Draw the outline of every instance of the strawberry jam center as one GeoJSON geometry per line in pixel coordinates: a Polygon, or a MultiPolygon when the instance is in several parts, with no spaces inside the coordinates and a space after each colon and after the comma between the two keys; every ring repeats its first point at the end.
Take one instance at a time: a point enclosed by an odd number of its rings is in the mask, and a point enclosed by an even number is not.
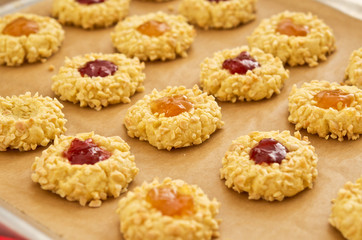
{"type": "Polygon", "coordinates": [[[63,152],[63,157],[67,158],[72,165],[76,165],[90,164],[92,165],[100,161],[102,161],[108,159],[111,155],[111,153],[106,150],[101,148],[96,144],[94,143],[93,139],[90,138],[83,141],[79,139],[75,138],[71,143],[71,144],[68,150],[63,152]]]}
{"type": "Polygon", "coordinates": [[[282,34],[290,36],[307,36],[308,32],[309,34],[309,30],[308,26],[301,25],[297,24],[294,23],[292,19],[288,18],[281,20],[277,26],[277,27],[276,31],[282,34]]]}
{"type": "Polygon", "coordinates": [[[156,112],[160,114],[164,113],[166,117],[171,117],[176,116],[184,112],[188,112],[192,109],[194,105],[188,99],[185,95],[176,95],[174,96],[168,96],[157,99],[151,102],[150,106],[152,113],[156,113],[156,112]]]}
{"type": "Polygon", "coordinates": [[[324,109],[333,108],[337,110],[343,109],[345,107],[349,107],[353,101],[354,99],[354,95],[350,93],[346,93],[338,89],[334,89],[336,90],[328,90],[322,91],[317,94],[314,96],[314,100],[317,101],[317,106],[324,109]]]}
{"type": "Polygon", "coordinates": [[[78,3],[83,4],[89,5],[94,4],[102,3],[106,0],[76,0],[78,3]]]}
{"type": "Polygon", "coordinates": [[[13,36],[18,37],[23,35],[28,36],[31,34],[36,33],[39,31],[39,27],[37,23],[37,22],[27,19],[23,17],[19,17],[8,24],[6,26],[3,30],[2,33],[4,34],[13,36]]]}
{"type": "Polygon", "coordinates": [[[232,74],[236,74],[234,73],[245,75],[248,70],[252,70],[257,67],[260,67],[260,65],[253,57],[252,58],[248,52],[245,51],[240,53],[237,57],[229,59],[226,59],[223,63],[222,68],[225,69],[230,70],[228,71],[232,74]]]}
{"type": "Polygon", "coordinates": [[[147,195],[146,199],[153,207],[162,212],[163,215],[172,216],[178,216],[189,215],[193,214],[194,210],[194,206],[193,197],[190,195],[180,193],[168,187],[157,187],[150,190],[147,195]]]}
{"type": "Polygon", "coordinates": [[[117,65],[110,61],[104,60],[93,60],[95,61],[90,61],[85,64],[85,66],[78,69],[78,70],[83,78],[86,75],[90,77],[96,77],[100,76],[101,77],[105,77],[111,75],[113,75],[118,69],[117,65]]]}
{"type": "Polygon", "coordinates": [[[157,37],[162,35],[166,32],[170,30],[170,29],[169,25],[163,22],[158,21],[154,20],[151,20],[144,23],[137,27],[137,30],[143,34],[152,37],[157,37]]]}
{"type": "Polygon", "coordinates": [[[263,138],[257,145],[251,149],[250,154],[250,158],[257,164],[267,163],[268,164],[276,163],[280,164],[283,159],[285,159],[285,157],[288,151],[288,149],[278,141],[271,138],[263,138]]]}

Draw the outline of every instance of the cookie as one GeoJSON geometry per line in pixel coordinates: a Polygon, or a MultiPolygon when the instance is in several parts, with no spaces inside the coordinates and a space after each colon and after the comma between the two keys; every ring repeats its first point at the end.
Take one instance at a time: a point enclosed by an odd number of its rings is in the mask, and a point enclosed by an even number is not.
{"type": "Polygon", "coordinates": [[[122,193],[127,191],[127,186],[139,171],[134,162],[134,157],[130,152],[130,146],[118,136],[110,137],[104,137],[91,132],[89,133],[81,133],[74,136],[67,136],[63,135],[55,139],[54,143],[47,149],[43,151],[41,157],[36,157],[32,167],[32,173],[31,178],[34,182],[39,183],[42,189],[51,191],[70,201],[78,201],[82,206],[99,207],[108,196],[117,197],[122,193]]]}
{"type": "Polygon", "coordinates": [[[122,198],[119,202],[117,212],[120,218],[120,228],[125,239],[197,239],[204,240],[219,236],[218,227],[219,229],[219,220],[215,218],[219,210],[219,204],[216,199],[210,200],[204,192],[197,185],[190,185],[181,180],[173,180],[166,178],[161,183],[156,179],[149,183],[143,183],[140,187],[136,187],[133,191],[128,193],[126,197],[122,198]]]}
{"type": "Polygon", "coordinates": [[[253,132],[248,135],[241,136],[232,142],[222,161],[222,167],[220,170],[221,179],[225,179],[226,186],[238,192],[248,192],[250,199],[264,199],[268,201],[272,201],[276,200],[281,201],[286,197],[292,197],[306,188],[312,188],[315,179],[318,173],[316,167],[318,159],[313,146],[309,143],[307,138],[302,140],[298,131],[293,138],[288,131],[272,131],[270,132],[253,132]]]}
{"type": "Polygon", "coordinates": [[[333,204],[331,214],[329,218],[330,224],[338,229],[343,235],[347,239],[354,240],[358,240],[362,239],[362,177],[357,179],[356,183],[347,182],[343,188],[339,190],[337,198],[331,201],[333,204]]]}
{"type": "Polygon", "coordinates": [[[124,121],[129,136],[133,138],[136,137],[151,144],[159,149],[166,149],[168,150],[200,144],[209,138],[212,133],[223,126],[224,122],[221,119],[221,110],[214,98],[204,93],[196,85],[191,89],[187,89],[183,86],[177,87],[168,87],[164,90],[159,92],[155,89],[149,94],[145,96],[128,109],[124,121]]]}
{"type": "Polygon", "coordinates": [[[201,85],[204,91],[215,96],[218,100],[236,102],[237,100],[244,101],[255,101],[270,97],[274,94],[279,94],[285,80],[289,78],[289,71],[284,69],[283,63],[279,59],[270,54],[266,54],[261,50],[257,48],[250,48],[246,46],[242,46],[232,49],[228,49],[216,52],[212,58],[206,58],[201,64],[201,71],[200,75],[201,85]]]}
{"type": "Polygon", "coordinates": [[[227,29],[232,28],[237,26],[251,21],[255,19],[255,6],[256,0],[188,0],[183,0],[180,5],[179,12],[187,18],[189,22],[198,26],[205,29],[212,28],[223,29],[227,29]]]}
{"type": "Polygon", "coordinates": [[[353,52],[351,56],[350,55],[349,63],[345,72],[345,74],[346,84],[351,85],[357,86],[358,88],[362,89],[362,48],[359,49],[354,51],[353,52]]]}
{"type": "Polygon", "coordinates": [[[292,12],[286,11],[279,14],[275,15],[268,19],[263,20],[248,38],[249,46],[260,48],[266,53],[270,53],[281,59],[283,63],[287,63],[291,66],[302,65],[307,64],[311,67],[317,66],[320,60],[325,61],[328,55],[336,50],[335,41],[332,29],[316,16],[310,13],[292,12]]]}
{"type": "Polygon", "coordinates": [[[52,140],[66,131],[65,125],[66,121],[62,112],[63,105],[56,99],[41,96],[36,93],[32,96],[30,92],[26,92],[24,95],[5,97],[0,97],[0,151],[5,151],[8,149],[17,149],[20,151],[27,151],[36,149],[39,146],[45,146],[52,140]]]}
{"type": "Polygon", "coordinates": [[[68,24],[88,29],[108,27],[123,19],[128,15],[130,0],[54,0],[52,8],[52,15],[62,24],[68,24]]]}
{"type": "Polygon", "coordinates": [[[309,83],[304,83],[299,89],[295,84],[288,97],[289,103],[288,105],[289,113],[288,121],[296,125],[294,129],[298,130],[304,128],[310,133],[317,134],[321,137],[328,139],[329,137],[343,141],[345,136],[349,139],[356,140],[362,132],[362,90],[352,86],[342,86],[337,83],[332,83],[325,81],[320,81],[314,80],[309,83]]]}
{"type": "Polygon", "coordinates": [[[26,62],[32,63],[39,61],[44,61],[53,54],[58,51],[64,38],[64,32],[60,24],[55,20],[51,18],[27,13],[13,13],[15,14],[10,14],[0,19],[0,65],[14,66],[18,66],[26,62]]]}
{"type": "Polygon", "coordinates": [[[175,59],[177,56],[186,57],[187,55],[187,51],[190,47],[195,37],[195,31],[193,27],[187,23],[185,18],[180,15],[170,15],[160,12],[143,15],[135,15],[127,18],[123,21],[118,23],[111,35],[113,44],[119,52],[126,54],[129,57],[137,57],[142,60],[147,61],[162,60],[162,61],[175,59]]]}
{"type": "Polygon", "coordinates": [[[88,106],[97,110],[110,104],[123,103],[129,103],[131,96],[138,92],[144,91],[143,82],[146,76],[143,72],[144,64],[136,58],[131,59],[122,54],[100,54],[92,53],[81,56],[77,56],[71,59],[66,58],[64,66],[61,67],[58,73],[52,77],[52,89],[61,99],[75,103],[79,103],[82,108],[88,106]]]}

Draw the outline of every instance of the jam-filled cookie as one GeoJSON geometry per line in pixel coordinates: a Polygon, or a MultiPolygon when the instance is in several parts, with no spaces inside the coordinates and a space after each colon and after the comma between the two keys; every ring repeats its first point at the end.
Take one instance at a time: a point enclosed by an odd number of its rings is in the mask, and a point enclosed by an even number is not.
{"type": "Polygon", "coordinates": [[[55,20],[51,18],[27,13],[17,13],[13,14],[10,14],[0,19],[0,65],[17,66],[27,62],[31,63],[44,60],[59,50],[61,44],[64,38],[64,32],[60,24],[55,20]]]}
{"type": "Polygon", "coordinates": [[[160,59],[162,61],[174,59],[178,56],[187,57],[187,51],[190,47],[195,37],[195,31],[193,27],[187,23],[185,18],[180,15],[170,15],[160,12],[143,15],[137,15],[126,18],[124,21],[118,23],[111,35],[114,46],[118,49],[118,51],[125,54],[130,57],[137,57],[142,60],[148,60],[152,61],[160,59]]]}
{"type": "Polygon", "coordinates": [[[81,133],[74,136],[67,136],[63,135],[55,139],[54,143],[47,149],[43,151],[41,157],[36,157],[32,167],[32,173],[31,177],[34,182],[39,183],[42,189],[51,191],[70,201],[78,201],[83,206],[98,207],[102,204],[102,200],[106,200],[108,196],[117,197],[127,190],[127,186],[139,171],[134,162],[134,157],[130,152],[130,146],[118,136],[110,137],[104,137],[91,132],[89,133],[81,133]]]}
{"type": "Polygon", "coordinates": [[[187,89],[183,86],[177,87],[169,87],[160,92],[155,89],[128,109],[124,121],[129,136],[138,138],[147,141],[152,145],[160,149],[166,149],[168,150],[200,144],[209,138],[212,133],[223,126],[224,122],[221,119],[221,110],[213,96],[209,96],[202,92],[196,84],[192,89],[187,89]]]}
{"type": "Polygon", "coordinates": [[[362,48],[359,49],[354,51],[350,57],[348,66],[345,72],[345,75],[346,83],[350,85],[354,85],[361,89],[362,89],[362,48]]]}
{"type": "Polygon", "coordinates": [[[306,188],[312,188],[315,179],[318,173],[316,167],[318,159],[313,146],[308,142],[307,138],[302,140],[298,131],[293,138],[288,131],[279,132],[277,131],[270,132],[253,132],[248,135],[241,136],[232,142],[222,161],[221,178],[226,180],[226,186],[233,189],[238,192],[248,192],[250,199],[264,199],[268,201],[282,200],[286,197],[292,197],[306,188]]]}
{"type": "Polygon", "coordinates": [[[284,82],[289,76],[289,71],[284,69],[283,63],[279,59],[270,54],[266,54],[261,50],[257,48],[248,48],[247,46],[237,47],[237,48],[220,51],[215,53],[213,58],[206,58],[201,64],[201,72],[200,77],[203,90],[213,95],[218,99],[222,101],[229,101],[234,102],[238,100],[244,101],[259,100],[266,98],[270,98],[274,93],[279,94],[284,82]]]}
{"type": "Polygon", "coordinates": [[[136,187],[132,192],[127,193],[127,196],[123,198],[119,201],[117,212],[120,217],[120,229],[125,239],[189,239],[210,240],[211,238],[220,236],[218,230],[220,221],[216,217],[220,205],[216,199],[210,200],[204,192],[197,185],[190,185],[181,180],[173,180],[167,178],[160,182],[156,179],[150,183],[143,183],[140,187],[136,187]]]}
{"type": "Polygon", "coordinates": [[[355,183],[347,182],[343,188],[339,190],[337,198],[331,201],[333,204],[331,214],[329,218],[330,224],[338,229],[343,235],[347,239],[354,240],[358,240],[362,239],[362,176],[355,183]]]}
{"type": "Polygon", "coordinates": [[[123,103],[130,103],[130,97],[136,93],[144,90],[143,83],[145,76],[143,72],[144,64],[136,58],[131,59],[122,54],[100,54],[92,53],[81,56],[77,56],[71,59],[66,58],[65,65],[61,67],[58,74],[52,77],[53,82],[52,89],[57,95],[60,95],[60,99],[76,103],[80,102],[80,106],[84,107],[88,106],[97,110],[110,104],[123,103]]]}
{"type": "Polygon", "coordinates": [[[291,66],[302,65],[307,64],[311,67],[317,66],[319,60],[326,60],[327,56],[336,50],[335,39],[332,30],[321,20],[310,13],[306,14],[305,13],[285,11],[279,14],[275,15],[268,19],[263,20],[260,24],[248,38],[249,46],[252,47],[257,47],[261,49],[265,52],[270,53],[278,57],[285,63],[287,63],[291,66]]]}
{"type": "Polygon", "coordinates": [[[62,24],[70,24],[81,27],[85,29],[92,29],[98,27],[108,27],[121,20],[128,15],[130,0],[54,0],[53,2],[52,15],[62,24]]]}
{"type": "Polygon", "coordinates": [[[330,137],[334,139],[338,138],[342,142],[345,136],[349,139],[356,140],[362,132],[362,90],[354,86],[342,86],[337,83],[332,83],[325,81],[320,81],[314,80],[309,83],[304,83],[299,89],[295,84],[293,87],[288,98],[289,102],[289,115],[288,120],[295,125],[296,130],[303,128],[308,132],[313,134],[317,134],[321,137],[328,139],[330,137]]]}
{"type": "Polygon", "coordinates": [[[37,93],[32,96],[30,92],[28,92],[23,95],[8,97],[0,97],[0,151],[6,151],[8,148],[23,151],[33,150],[37,148],[37,146],[45,146],[57,136],[62,134],[67,130],[64,126],[66,122],[64,115],[61,110],[63,106],[57,99],[53,99],[49,97],[43,97],[37,93]]]}
{"type": "Polygon", "coordinates": [[[256,0],[183,0],[179,8],[179,12],[183,15],[193,24],[205,29],[212,28],[216,28],[227,29],[235,27],[241,24],[246,23],[255,19],[255,6],[256,0]]]}

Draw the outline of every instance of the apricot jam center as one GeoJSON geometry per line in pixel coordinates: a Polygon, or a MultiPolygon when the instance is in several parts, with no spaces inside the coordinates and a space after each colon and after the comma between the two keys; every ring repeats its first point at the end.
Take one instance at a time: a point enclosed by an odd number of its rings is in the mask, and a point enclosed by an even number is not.
{"type": "Polygon", "coordinates": [[[2,33],[8,35],[15,36],[13,37],[18,37],[23,35],[28,36],[31,34],[36,33],[39,31],[39,27],[37,23],[37,22],[27,19],[23,17],[19,17],[8,24],[6,26],[3,30],[2,33]]]}
{"type": "Polygon", "coordinates": [[[78,164],[79,165],[88,164],[92,164],[92,165],[100,161],[102,161],[108,159],[111,155],[111,153],[106,150],[101,148],[96,144],[94,143],[93,139],[90,138],[83,141],[79,139],[75,138],[71,143],[71,144],[68,150],[63,152],[63,157],[67,158],[72,165],[78,164]]]}
{"type": "Polygon", "coordinates": [[[286,147],[276,140],[271,138],[263,138],[257,145],[251,149],[250,154],[250,158],[257,164],[267,163],[268,164],[276,163],[280,164],[283,159],[285,159],[286,153],[287,155],[288,150],[286,147]]]}
{"type": "Polygon", "coordinates": [[[317,106],[321,108],[327,109],[331,107],[337,110],[343,109],[345,107],[349,107],[353,101],[354,99],[354,95],[350,93],[346,93],[338,89],[334,89],[336,90],[328,90],[322,91],[317,94],[314,96],[314,100],[317,102],[317,106]]]}
{"type": "Polygon", "coordinates": [[[143,34],[147,35],[151,37],[157,37],[162,35],[166,32],[170,30],[170,29],[169,25],[163,22],[158,21],[154,20],[151,20],[144,23],[137,27],[137,30],[143,34]]]}
{"type": "Polygon", "coordinates": [[[232,74],[238,73],[236,74],[241,74],[245,75],[248,70],[252,70],[257,67],[260,67],[260,65],[253,57],[252,58],[248,52],[245,51],[240,53],[237,57],[229,59],[226,59],[223,63],[222,68],[225,69],[230,70],[228,71],[232,74]]]}
{"type": "Polygon", "coordinates": [[[176,116],[184,112],[188,112],[189,111],[194,107],[193,103],[191,103],[185,95],[177,95],[173,96],[168,96],[157,99],[151,102],[150,106],[152,113],[156,113],[156,112],[160,114],[164,113],[166,117],[171,117],[176,116]]]}
{"type": "Polygon", "coordinates": [[[76,0],[78,3],[83,4],[89,5],[93,4],[102,3],[106,0],[76,0]]]}
{"type": "Polygon", "coordinates": [[[85,66],[78,69],[78,70],[83,78],[86,75],[90,77],[96,77],[100,76],[101,77],[105,77],[109,75],[114,75],[114,74],[118,69],[117,65],[110,61],[104,60],[96,60],[94,61],[90,61],[85,64],[85,66]]]}
{"type": "Polygon", "coordinates": [[[308,26],[301,25],[297,24],[294,23],[292,19],[288,18],[281,20],[277,26],[277,27],[276,31],[282,34],[290,36],[307,36],[308,32],[309,34],[309,30],[308,26]]]}
{"type": "Polygon", "coordinates": [[[193,197],[190,195],[182,194],[168,187],[158,187],[150,190],[147,195],[146,199],[153,207],[162,212],[163,215],[172,216],[178,216],[189,215],[193,214],[194,210],[194,206],[193,197]]]}

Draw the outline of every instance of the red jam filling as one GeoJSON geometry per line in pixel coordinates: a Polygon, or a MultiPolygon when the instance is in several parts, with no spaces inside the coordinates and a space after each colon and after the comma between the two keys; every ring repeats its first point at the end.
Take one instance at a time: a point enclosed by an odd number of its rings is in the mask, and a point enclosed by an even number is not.
{"type": "Polygon", "coordinates": [[[117,65],[116,65],[110,61],[104,60],[94,60],[96,61],[91,61],[86,63],[85,66],[78,69],[78,70],[83,78],[86,75],[90,77],[96,77],[100,76],[101,77],[105,77],[110,75],[114,75],[114,74],[118,69],[117,65]]]}
{"type": "Polygon", "coordinates": [[[224,1],[229,1],[227,0],[207,0],[210,2],[214,2],[218,3],[224,1]]]}
{"type": "Polygon", "coordinates": [[[234,73],[245,75],[248,70],[252,70],[257,67],[260,67],[260,65],[253,57],[252,58],[248,52],[245,51],[240,53],[237,57],[229,59],[226,59],[223,63],[222,68],[225,69],[230,70],[228,71],[232,74],[236,74],[234,73]]]}
{"type": "Polygon", "coordinates": [[[91,164],[92,165],[100,161],[102,161],[108,159],[111,155],[111,153],[106,150],[101,148],[96,144],[94,143],[93,139],[90,138],[83,141],[79,139],[75,138],[71,143],[71,144],[68,150],[63,152],[63,157],[67,158],[70,162],[72,165],[76,165],[91,164]]]}
{"type": "Polygon", "coordinates": [[[83,4],[89,5],[94,4],[102,3],[106,0],[76,0],[78,3],[83,4]]]}
{"type": "Polygon", "coordinates": [[[35,21],[27,19],[23,17],[20,17],[7,24],[5,27],[2,32],[3,34],[10,35],[16,37],[22,36],[23,35],[28,36],[31,34],[36,33],[39,31],[39,27],[37,23],[35,21]]]}
{"type": "Polygon", "coordinates": [[[354,100],[354,96],[353,94],[344,92],[338,89],[334,89],[336,90],[328,90],[322,91],[317,94],[314,96],[314,100],[317,101],[317,106],[324,109],[333,108],[337,110],[343,109],[345,107],[349,107],[353,101],[354,100]]]}
{"type": "Polygon", "coordinates": [[[150,106],[152,113],[156,113],[156,112],[160,114],[164,113],[166,117],[171,117],[176,116],[184,112],[189,111],[193,108],[193,103],[191,103],[185,95],[176,95],[174,96],[168,96],[157,99],[151,102],[150,106]]]}
{"type": "Polygon", "coordinates": [[[308,32],[309,34],[309,30],[308,26],[300,25],[294,23],[292,19],[288,18],[281,20],[277,26],[277,27],[276,31],[282,34],[290,36],[307,36],[308,32]]]}
{"type": "Polygon", "coordinates": [[[162,35],[166,32],[170,30],[170,28],[168,24],[166,23],[154,20],[151,20],[144,23],[137,27],[137,30],[143,34],[152,37],[157,37],[162,35]]]}
{"type": "Polygon", "coordinates": [[[178,216],[189,215],[193,214],[194,210],[194,206],[193,197],[187,194],[183,194],[168,187],[158,187],[150,190],[147,194],[146,199],[153,207],[162,212],[163,215],[172,216],[178,216]]]}
{"type": "Polygon", "coordinates": [[[268,164],[276,163],[280,164],[283,159],[285,159],[285,157],[288,151],[288,149],[278,141],[271,138],[265,138],[260,141],[256,146],[251,149],[250,154],[250,158],[257,164],[267,163],[268,164]]]}

